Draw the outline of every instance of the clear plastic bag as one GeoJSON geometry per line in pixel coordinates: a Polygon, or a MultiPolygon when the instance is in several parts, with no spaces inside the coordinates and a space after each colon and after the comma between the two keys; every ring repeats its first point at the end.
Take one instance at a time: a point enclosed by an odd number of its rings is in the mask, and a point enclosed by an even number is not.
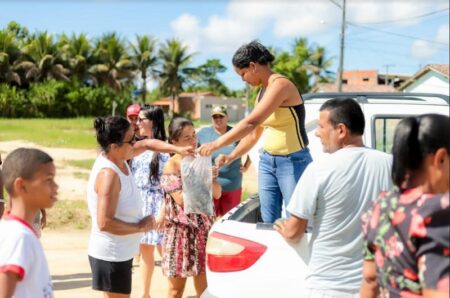
{"type": "Polygon", "coordinates": [[[212,164],[210,156],[197,156],[194,158],[189,156],[182,159],[181,164],[181,175],[183,187],[184,212],[187,214],[193,213],[198,214],[204,214],[209,216],[213,216],[212,185],[212,164]]]}

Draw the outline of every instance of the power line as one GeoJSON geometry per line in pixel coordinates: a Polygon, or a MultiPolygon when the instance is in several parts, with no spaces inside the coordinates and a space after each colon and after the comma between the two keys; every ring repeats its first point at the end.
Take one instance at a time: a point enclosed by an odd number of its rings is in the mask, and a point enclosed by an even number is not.
{"type": "Polygon", "coordinates": [[[355,24],[356,23],[347,22],[347,24],[351,26],[356,27],[362,28],[368,30],[379,32],[392,35],[410,39],[426,41],[431,43],[445,45],[445,46],[449,46],[449,44],[427,39],[424,39],[419,37],[411,36],[393,32],[382,30],[366,26],[355,24]]]}
{"type": "Polygon", "coordinates": [[[420,15],[413,16],[391,20],[376,22],[353,22],[351,23],[361,25],[368,24],[386,24],[390,23],[401,22],[409,20],[421,18],[436,14],[444,11],[448,11],[449,9],[450,8],[446,8],[444,9],[438,10],[427,13],[420,15]]]}

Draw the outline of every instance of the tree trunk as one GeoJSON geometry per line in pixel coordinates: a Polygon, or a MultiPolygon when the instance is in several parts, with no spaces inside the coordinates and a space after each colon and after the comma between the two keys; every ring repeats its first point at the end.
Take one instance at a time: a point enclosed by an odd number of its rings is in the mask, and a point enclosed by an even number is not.
{"type": "Polygon", "coordinates": [[[146,104],[146,81],[147,77],[145,73],[146,72],[142,72],[143,85],[142,88],[141,93],[142,91],[142,104],[146,104]]]}

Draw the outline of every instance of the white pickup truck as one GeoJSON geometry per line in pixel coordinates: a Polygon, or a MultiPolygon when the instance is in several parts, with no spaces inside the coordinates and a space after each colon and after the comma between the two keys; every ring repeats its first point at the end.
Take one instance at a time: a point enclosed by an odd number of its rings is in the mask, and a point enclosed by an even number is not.
{"type": "MultiPolygon", "coordinates": [[[[218,297],[222,298],[259,297],[302,297],[301,291],[304,285],[304,278],[309,257],[308,237],[304,237],[300,243],[295,245],[288,244],[270,225],[261,223],[259,198],[257,194],[251,196],[216,222],[211,229],[207,246],[207,273],[208,287],[201,297],[206,298],[218,297]]],[[[318,123],[319,108],[328,99],[338,97],[351,97],[359,102],[364,113],[366,122],[364,137],[365,145],[386,152],[391,152],[394,129],[398,122],[405,117],[428,113],[436,113],[449,115],[449,97],[444,95],[430,94],[396,93],[320,93],[304,95],[306,111],[306,128],[310,143],[309,147],[314,158],[320,158],[322,151],[320,141],[313,135],[318,123]]],[[[257,165],[258,147],[250,153],[253,163],[257,165]]]]}

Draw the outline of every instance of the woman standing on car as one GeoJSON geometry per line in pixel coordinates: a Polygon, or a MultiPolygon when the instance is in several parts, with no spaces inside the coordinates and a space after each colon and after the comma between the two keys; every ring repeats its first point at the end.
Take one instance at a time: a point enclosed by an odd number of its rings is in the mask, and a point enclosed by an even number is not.
{"type": "Polygon", "coordinates": [[[365,240],[364,255],[364,276],[361,288],[361,297],[449,297],[450,271],[449,259],[450,252],[449,219],[449,173],[450,127],[449,117],[435,114],[428,114],[417,117],[410,117],[403,120],[398,124],[394,135],[392,178],[396,186],[392,191],[383,194],[375,201],[371,210],[363,219],[363,232],[365,240]]]}
{"type": "Polygon", "coordinates": [[[305,168],[312,160],[308,147],[308,140],[304,124],[305,116],[305,109],[303,100],[296,86],[287,78],[272,71],[269,64],[274,61],[274,57],[260,42],[252,41],[251,43],[241,46],[234,55],[232,61],[236,73],[241,76],[243,81],[253,86],[261,86],[254,110],[229,131],[221,136],[215,141],[202,145],[199,149],[200,154],[207,155],[234,142],[241,140],[239,145],[229,154],[216,158],[216,165],[229,164],[250,150],[257,142],[265,127],[265,133],[263,147],[260,157],[258,183],[262,217],[264,222],[272,223],[281,216],[282,204],[286,206],[297,183],[305,168]]]}
{"type": "MultiPolygon", "coordinates": [[[[156,229],[145,232],[141,239],[140,250],[141,257],[140,266],[142,285],[143,289],[141,297],[150,297],[150,287],[155,263],[154,256],[155,246],[161,254],[161,248],[162,232],[157,230],[160,228],[164,220],[163,203],[163,191],[160,184],[160,177],[165,164],[170,157],[169,153],[160,153],[147,150],[131,160],[131,169],[142,199],[144,216],[153,215],[156,220],[156,229]]],[[[140,110],[138,115],[137,122],[140,137],[144,139],[154,139],[166,141],[166,136],[164,124],[164,114],[162,109],[156,106],[144,105],[140,110]]]]}

